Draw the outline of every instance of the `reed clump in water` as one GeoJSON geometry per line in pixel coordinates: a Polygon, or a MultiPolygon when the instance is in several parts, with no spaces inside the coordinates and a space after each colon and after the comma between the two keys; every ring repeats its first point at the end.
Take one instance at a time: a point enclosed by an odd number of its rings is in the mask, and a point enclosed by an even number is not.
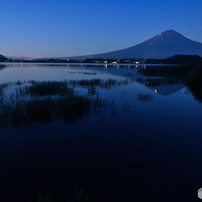
{"type": "Polygon", "coordinates": [[[1,107],[0,114],[0,126],[14,126],[16,127],[21,125],[25,125],[29,124],[33,122],[50,122],[56,119],[54,118],[63,119],[69,121],[73,121],[79,118],[81,118],[86,114],[90,112],[90,109],[93,103],[90,99],[82,96],[64,96],[66,97],[52,98],[45,98],[41,99],[37,98],[27,101],[23,102],[17,102],[15,105],[5,104],[1,107]]]}
{"type": "Polygon", "coordinates": [[[55,81],[30,81],[31,85],[26,87],[26,92],[32,96],[42,96],[59,95],[72,95],[73,93],[73,89],[69,87],[68,88],[68,83],[65,81],[59,81],[61,82],[55,81]]]}
{"type": "MultiPolygon", "coordinates": [[[[66,81],[34,81],[24,82],[24,87],[22,82],[19,81],[13,84],[19,87],[8,97],[0,97],[0,127],[18,127],[24,125],[29,125],[34,122],[51,122],[56,119],[68,121],[73,121],[83,117],[91,112],[104,112],[107,107],[113,105],[104,100],[100,99],[99,94],[96,87],[98,86],[101,88],[110,88],[119,85],[128,83],[125,81],[117,81],[109,79],[105,81],[98,79],[92,79],[94,80],[66,81]],[[74,92],[74,86],[77,85],[84,86],[88,87],[88,95],[97,95],[96,98],[91,98],[88,96],[84,96],[78,95],[78,91],[74,92]]],[[[2,84],[0,87],[0,91],[2,88],[2,94],[4,93],[4,89],[7,88],[9,84],[2,84]]]]}

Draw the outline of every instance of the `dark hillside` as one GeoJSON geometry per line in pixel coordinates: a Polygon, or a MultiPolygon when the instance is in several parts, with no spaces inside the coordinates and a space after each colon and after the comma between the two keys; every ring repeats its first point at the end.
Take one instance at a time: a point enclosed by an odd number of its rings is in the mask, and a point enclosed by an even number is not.
{"type": "Polygon", "coordinates": [[[164,64],[186,64],[195,62],[199,62],[201,61],[202,63],[202,57],[201,57],[197,55],[175,55],[173,56],[168,58],[163,61],[164,64]]]}
{"type": "Polygon", "coordinates": [[[0,62],[4,62],[8,59],[6,57],[0,54],[0,62]]]}

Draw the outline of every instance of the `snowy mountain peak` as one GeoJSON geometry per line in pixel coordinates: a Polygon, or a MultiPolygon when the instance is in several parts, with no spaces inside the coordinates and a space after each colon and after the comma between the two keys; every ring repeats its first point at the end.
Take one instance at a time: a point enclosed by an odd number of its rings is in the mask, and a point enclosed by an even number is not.
{"type": "Polygon", "coordinates": [[[159,34],[148,40],[134,46],[124,49],[101,54],[92,55],[88,56],[84,56],[86,59],[86,57],[91,58],[101,58],[105,59],[112,58],[117,59],[130,58],[134,58],[141,59],[147,57],[145,58],[158,59],[167,58],[171,56],[179,54],[188,55],[197,55],[202,56],[202,43],[197,42],[187,38],[181,34],[171,29],[172,30],[167,30],[159,34]]]}

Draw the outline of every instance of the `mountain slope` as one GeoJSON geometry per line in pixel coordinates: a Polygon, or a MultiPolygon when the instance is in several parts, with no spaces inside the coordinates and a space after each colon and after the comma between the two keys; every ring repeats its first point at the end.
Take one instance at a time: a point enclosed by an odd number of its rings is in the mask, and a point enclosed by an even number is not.
{"type": "Polygon", "coordinates": [[[0,62],[4,62],[8,59],[6,57],[0,54],[0,62]]]}
{"type": "Polygon", "coordinates": [[[191,55],[198,55],[202,56],[202,43],[196,42],[185,37],[177,32],[173,30],[168,30],[144,42],[139,44],[122,50],[114,51],[106,53],[79,57],[73,57],[76,58],[100,58],[107,59],[112,58],[116,59],[127,58],[136,58],[141,59],[147,57],[147,58],[158,59],[167,58],[174,55],[178,54],[191,55]]]}

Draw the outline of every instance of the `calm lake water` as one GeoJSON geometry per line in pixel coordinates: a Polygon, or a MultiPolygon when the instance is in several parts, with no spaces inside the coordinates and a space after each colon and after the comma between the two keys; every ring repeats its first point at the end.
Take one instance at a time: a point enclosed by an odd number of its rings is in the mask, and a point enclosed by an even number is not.
{"type": "Polygon", "coordinates": [[[0,84],[7,83],[13,84],[7,87],[1,97],[9,102],[11,96],[19,87],[15,82],[22,81],[21,87],[31,80],[42,81],[73,81],[98,79],[104,82],[111,80],[119,82],[109,87],[96,86],[92,88],[77,84],[74,88],[76,93],[92,99],[105,99],[106,105],[71,121],[67,121],[55,119],[50,122],[34,122],[28,126],[15,127],[10,125],[1,127],[0,132],[0,201],[37,201],[41,197],[50,197],[50,201],[85,201],[108,202],[163,201],[181,202],[188,201],[200,201],[197,197],[197,190],[202,187],[202,103],[196,98],[185,84],[183,78],[147,73],[148,66],[125,65],[111,66],[107,65],[65,64],[6,64],[0,63],[0,84]]]}

